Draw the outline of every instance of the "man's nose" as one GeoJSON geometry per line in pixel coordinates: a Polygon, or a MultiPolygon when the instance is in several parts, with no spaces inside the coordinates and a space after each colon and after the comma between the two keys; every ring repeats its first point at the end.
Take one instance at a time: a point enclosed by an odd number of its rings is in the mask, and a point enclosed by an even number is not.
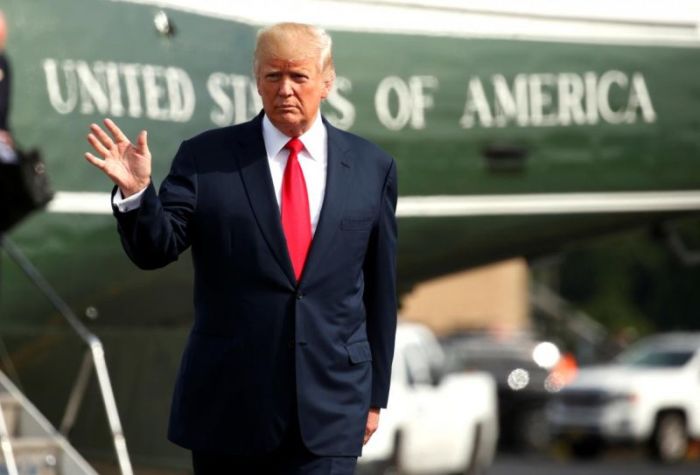
{"type": "Polygon", "coordinates": [[[279,88],[278,93],[280,96],[287,97],[293,94],[293,88],[292,81],[291,80],[287,78],[283,78],[281,81],[279,88]]]}

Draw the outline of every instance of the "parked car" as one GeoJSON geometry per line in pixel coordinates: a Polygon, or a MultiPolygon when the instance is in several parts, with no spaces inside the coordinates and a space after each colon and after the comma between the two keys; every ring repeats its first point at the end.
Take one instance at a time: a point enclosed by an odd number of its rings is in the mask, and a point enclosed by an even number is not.
{"type": "Polygon", "coordinates": [[[476,474],[493,463],[498,434],[496,394],[495,382],[491,376],[482,372],[466,374],[444,374],[444,354],[436,338],[428,328],[420,324],[401,322],[398,327],[392,373],[392,383],[388,407],[381,412],[379,427],[363,450],[363,455],[359,460],[358,473],[364,473],[439,474],[476,474]]]}
{"type": "Polygon", "coordinates": [[[608,445],[623,442],[647,445],[652,456],[664,462],[675,462],[685,458],[690,438],[700,439],[700,333],[673,333],[654,336],[641,341],[621,354],[613,364],[581,369],[573,382],[562,390],[549,407],[548,416],[552,432],[568,445],[576,457],[592,457],[608,445]]]}
{"type": "Polygon", "coordinates": [[[451,371],[485,371],[493,376],[497,384],[500,443],[501,448],[516,450],[542,450],[548,447],[550,439],[545,412],[546,405],[555,389],[552,385],[551,370],[559,359],[559,349],[552,344],[538,341],[529,334],[519,334],[507,337],[499,337],[486,333],[470,333],[453,334],[441,340],[449,361],[448,365],[451,371]],[[536,360],[536,348],[549,348],[551,354],[546,361],[536,360]]]}

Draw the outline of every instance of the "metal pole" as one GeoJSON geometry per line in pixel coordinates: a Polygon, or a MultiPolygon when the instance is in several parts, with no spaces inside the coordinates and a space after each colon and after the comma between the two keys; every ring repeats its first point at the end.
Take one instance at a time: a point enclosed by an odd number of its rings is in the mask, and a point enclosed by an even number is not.
{"type": "Polygon", "coordinates": [[[75,383],[67,404],[63,419],[60,428],[61,433],[67,437],[75,422],[85,394],[88,385],[89,379],[94,363],[93,363],[91,351],[86,351],[75,383]]]}
{"type": "Polygon", "coordinates": [[[8,475],[18,475],[18,471],[7,427],[2,407],[0,407],[0,445],[5,461],[8,475]]]}
{"type": "Polygon", "coordinates": [[[122,475],[133,475],[133,473],[121,424],[116,404],[104,355],[104,349],[98,338],[94,337],[90,344],[90,348],[93,356],[93,360],[108,419],[113,436],[113,440],[118,459],[119,464],[122,475]]]}

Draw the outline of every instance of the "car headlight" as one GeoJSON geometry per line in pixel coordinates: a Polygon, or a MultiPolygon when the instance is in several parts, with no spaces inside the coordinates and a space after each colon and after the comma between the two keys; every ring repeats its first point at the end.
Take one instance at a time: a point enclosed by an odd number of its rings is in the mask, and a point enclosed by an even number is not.
{"type": "Polygon", "coordinates": [[[610,403],[633,403],[637,401],[638,397],[637,393],[629,392],[613,392],[607,394],[605,398],[605,402],[610,403]]]}

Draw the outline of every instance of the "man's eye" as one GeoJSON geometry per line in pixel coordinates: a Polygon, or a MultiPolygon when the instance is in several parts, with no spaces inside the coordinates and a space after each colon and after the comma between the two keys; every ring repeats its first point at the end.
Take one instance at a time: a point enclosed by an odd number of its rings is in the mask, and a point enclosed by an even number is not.
{"type": "Polygon", "coordinates": [[[279,80],[280,76],[280,74],[276,73],[272,73],[266,75],[267,80],[274,81],[275,81],[279,80]]]}

